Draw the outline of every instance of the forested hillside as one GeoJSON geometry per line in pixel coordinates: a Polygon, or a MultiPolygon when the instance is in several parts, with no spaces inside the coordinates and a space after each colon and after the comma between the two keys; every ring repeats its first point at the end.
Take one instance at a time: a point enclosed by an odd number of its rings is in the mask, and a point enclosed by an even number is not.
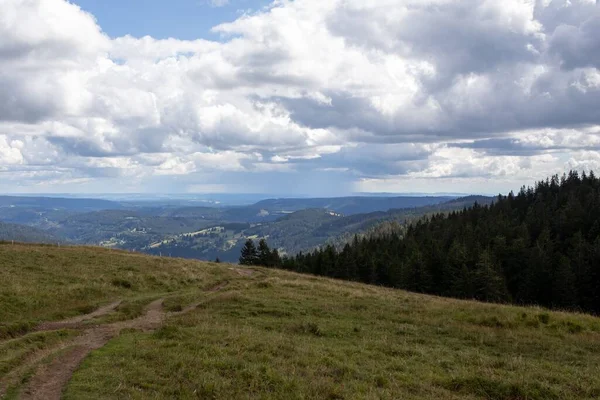
{"type": "MultiPolygon", "coordinates": [[[[182,234],[166,238],[142,249],[142,251],[157,255],[164,254],[179,257],[209,260],[219,259],[228,262],[236,262],[245,240],[266,238],[272,247],[279,249],[283,254],[294,255],[301,251],[307,251],[330,244],[337,248],[341,248],[356,235],[367,235],[374,227],[381,228],[383,222],[394,225],[403,224],[430,214],[461,209],[465,206],[472,206],[476,200],[488,205],[494,198],[480,196],[471,196],[444,203],[414,208],[397,209],[345,216],[328,209],[307,209],[286,214],[275,221],[254,224],[246,223],[218,223],[196,232],[182,234]]],[[[132,243],[131,234],[129,234],[126,241],[132,243]]],[[[119,235],[120,240],[125,235],[119,235]]]]}
{"type": "Polygon", "coordinates": [[[63,240],[41,230],[31,227],[14,224],[9,224],[0,222],[0,241],[14,241],[21,242],[44,243],[56,243],[63,242],[63,240]]]}
{"type": "Polygon", "coordinates": [[[356,196],[352,197],[324,198],[317,198],[295,199],[291,198],[275,199],[269,199],[258,202],[253,206],[262,209],[276,211],[295,211],[320,208],[329,210],[346,215],[351,215],[369,213],[380,211],[386,211],[392,209],[401,209],[430,206],[453,200],[456,196],[412,196],[378,197],[356,196]]]}
{"type": "Polygon", "coordinates": [[[410,227],[402,237],[394,232],[353,241],[341,251],[329,246],[309,254],[302,254],[283,261],[284,269],[401,288],[414,291],[453,297],[525,304],[535,304],[556,308],[583,310],[600,314],[600,180],[592,173],[581,175],[573,171],[561,178],[555,176],[528,188],[523,187],[517,195],[499,196],[495,204],[475,207],[452,213],[435,215],[410,227]]]}
{"type": "MultiPolygon", "coordinates": [[[[212,260],[218,257],[224,261],[236,261],[246,238],[268,238],[272,245],[289,254],[310,250],[327,243],[344,244],[356,233],[361,233],[385,220],[403,220],[450,207],[458,207],[454,202],[444,203],[449,197],[424,196],[374,197],[349,197],[326,199],[272,199],[249,205],[227,206],[191,198],[186,200],[167,200],[160,198],[142,201],[115,201],[42,197],[30,197],[0,196],[0,222],[23,225],[38,229],[72,244],[86,244],[145,252],[153,254],[212,260]],[[421,204],[430,204],[424,207],[389,210],[393,206],[413,207],[421,204]],[[366,214],[353,214],[359,210],[376,210],[366,214]],[[313,209],[310,205],[319,205],[328,207],[313,209]],[[347,210],[351,215],[344,214],[337,210],[347,210]]],[[[36,241],[27,237],[10,235],[16,229],[10,229],[4,240],[36,241]]]]}

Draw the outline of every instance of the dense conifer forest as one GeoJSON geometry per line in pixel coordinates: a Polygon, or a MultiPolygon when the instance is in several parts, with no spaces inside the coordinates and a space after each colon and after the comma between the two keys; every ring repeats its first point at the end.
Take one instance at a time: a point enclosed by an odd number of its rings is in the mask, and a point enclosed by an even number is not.
{"type": "Polygon", "coordinates": [[[293,257],[273,257],[270,265],[294,271],[399,288],[437,295],[494,302],[507,302],[521,304],[535,304],[547,307],[600,313],[600,181],[592,172],[588,174],[572,171],[567,175],[555,176],[528,188],[523,187],[518,194],[511,193],[507,196],[499,196],[493,204],[482,206],[476,204],[471,208],[447,214],[437,214],[413,224],[400,233],[394,231],[362,238],[356,237],[341,250],[328,246],[307,254],[299,254],[293,257]]]}

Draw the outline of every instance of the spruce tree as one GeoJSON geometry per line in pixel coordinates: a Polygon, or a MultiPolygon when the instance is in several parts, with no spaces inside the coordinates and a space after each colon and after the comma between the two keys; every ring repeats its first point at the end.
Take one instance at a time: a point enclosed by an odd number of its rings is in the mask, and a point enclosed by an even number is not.
{"type": "Polygon", "coordinates": [[[271,251],[265,239],[263,238],[264,239],[260,239],[258,247],[258,264],[263,266],[270,267],[274,265],[271,265],[271,251]]]}
{"type": "Polygon", "coordinates": [[[495,302],[504,302],[508,300],[509,296],[504,277],[501,273],[499,268],[492,258],[488,251],[483,251],[479,257],[479,259],[472,274],[473,278],[474,292],[474,298],[479,300],[495,302]]]}
{"type": "Polygon", "coordinates": [[[244,247],[242,248],[241,255],[238,262],[242,265],[257,265],[259,260],[258,252],[256,248],[252,239],[248,239],[245,243],[244,247]]]}
{"type": "Polygon", "coordinates": [[[269,266],[275,267],[276,268],[280,268],[282,265],[282,260],[277,249],[273,249],[271,252],[270,257],[270,261],[269,266]]]}

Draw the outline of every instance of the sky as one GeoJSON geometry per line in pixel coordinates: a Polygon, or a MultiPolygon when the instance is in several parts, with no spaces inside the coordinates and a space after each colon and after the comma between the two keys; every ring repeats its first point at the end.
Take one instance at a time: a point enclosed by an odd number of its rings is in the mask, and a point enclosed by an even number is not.
{"type": "Polygon", "coordinates": [[[421,193],[504,193],[571,169],[600,171],[600,7],[595,0],[253,0],[77,0],[0,0],[0,193],[271,193],[295,195],[336,196],[362,192],[421,193]]]}

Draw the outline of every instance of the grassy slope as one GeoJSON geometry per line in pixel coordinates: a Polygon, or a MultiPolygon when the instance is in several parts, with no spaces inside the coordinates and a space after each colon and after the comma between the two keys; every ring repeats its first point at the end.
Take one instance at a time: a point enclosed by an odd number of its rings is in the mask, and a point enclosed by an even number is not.
{"type": "MultiPolygon", "coordinates": [[[[152,333],[128,331],[88,357],[66,388],[66,399],[95,398],[330,398],[557,399],[596,398],[600,396],[600,319],[589,316],[445,299],[259,268],[252,277],[241,276],[227,266],[180,260],[170,260],[98,249],[0,245],[0,322],[6,326],[28,326],[36,320],[55,319],[84,312],[115,299],[126,300],[112,319],[130,318],[152,299],[165,296],[165,307],[176,310],[192,302],[204,301],[199,308],[188,314],[169,318],[164,327],[152,333]],[[204,289],[226,279],[230,284],[218,292],[208,292],[204,289]]],[[[71,332],[29,334],[15,339],[0,338],[0,378],[30,352],[71,332]]]]}
{"type": "Polygon", "coordinates": [[[15,330],[25,330],[41,320],[56,320],[88,312],[103,304],[119,299],[127,299],[126,304],[151,297],[156,298],[166,293],[211,283],[224,273],[223,268],[214,268],[208,263],[202,264],[193,261],[158,258],[133,253],[89,247],[58,247],[54,245],[0,244],[0,328],[0,339],[16,334],[15,330]]]}

